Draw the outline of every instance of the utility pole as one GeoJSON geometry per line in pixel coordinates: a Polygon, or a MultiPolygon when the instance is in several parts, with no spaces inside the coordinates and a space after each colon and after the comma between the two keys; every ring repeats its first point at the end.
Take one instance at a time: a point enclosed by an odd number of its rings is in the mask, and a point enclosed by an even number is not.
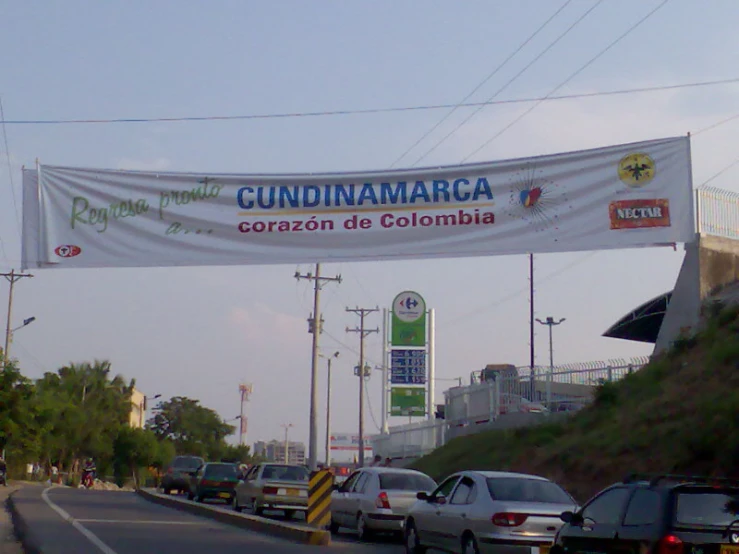
{"type": "Polygon", "coordinates": [[[539,323],[548,326],[549,330],[549,338],[550,360],[546,394],[547,400],[547,408],[549,408],[551,401],[551,382],[553,375],[554,366],[553,361],[553,327],[560,324],[567,319],[563,318],[556,321],[550,316],[544,321],[537,319],[535,320],[539,323]]]}
{"type": "Polygon", "coordinates": [[[3,362],[4,360],[3,369],[4,369],[10,359],[8,353],[11,331],[11,318],[14,287],[15,282],[25,277],[34,277],[30,274],[16,273],[12,269],[10,273],[4,273],[0,274],[8,280],[10,284],[9,293],[6,328],[5,341],[5,345],[3,355],[3,362]]]}
{"type": "Polygon", "coordinates": [[[331,454],[330,450],[331,440],[331,377],[332,375],[331,370],[332,358],[339,358],[340,352],[336,351],[330,356],[321,356],[327,358],[327,393],[326,416],[326,428],[325,451],[325,460],[326,468],[330,467],[331,459],[331,454]]]}
{"type": "Polygon", "coordinates": [[[346,311],[360,315],[360,324],[359,328],[355,327],[354,329],[346,328],[346,333],[353,332],[360,334],[359,384],[359,455],[358,462],[360,467],[364,467],[364,397],[365,383],[364,368],[365,364],[364,355],[364,338],[372,333],[379,333],[379,328],[369,329],[365,329],[365,318],[368,314],[379,311],[378,307],[370,309],[357,307],[353,309],[346,308],[346,311]]]}
{"type": "Polygon", "coordinates": [[[529,287],[530,319],[529,323],[530,341],[530,387],[529,400],[534,402],[535,398],[535,330],[534,287],[534,260],[533,253],[529,253],[529,287]]]}
{"type": "Polygon", "coordinates": [[[305,279],[314,282],[314,304],[313,313],[309,319],[309,331],[312,335],[312,350],[310,396],[309,439],[309,455],[308,466],[311,471],[317,470],[318,426],[317,417],[318,392],[317,388],[319,357],[319,335],[322,331],[323,321],[320,311],[320,291],[324,282],[336,282],[341,283],[341,275],[334,277],[321,277],[320,272],[320,263],[316,263],[315,268],[315,275],[308,273],[303,275],[297,270],[294,277],[298,280],[305,279]]]}
{"type": "Polygon", "coordinates": [[[245,413],[246,402],[247,403],[253,390],[252,384],[242,384],[239,385],[239,389],[241,397],[240,412],[240,422],[239,445],[244,446],[247,430],[247,419],[245,413]]]}
{"type": "Polygon", "coordinates": [[[289,428],[293,427],[293,423],[288,423],[280,425],[285,429],[284,450],[284,463],[287,464],[289,463],[289,447],[288,434],[289,428]]]}

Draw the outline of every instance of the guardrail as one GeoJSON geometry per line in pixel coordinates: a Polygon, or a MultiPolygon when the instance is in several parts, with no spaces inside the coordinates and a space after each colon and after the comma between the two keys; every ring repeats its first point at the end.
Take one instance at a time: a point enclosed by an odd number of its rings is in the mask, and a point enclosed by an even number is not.
{"type": "Polygon", "coordinates": [[[537,366],[533,368],[510,366],[499,371],[479,370],[471,374],[471,385],[454,387],[445,391],[445,419],[428,421],[391,427],[387,434],[374,435],[371,440],[374,452],[384,457],[399,458],[416,458],[427,454],[455,437],[493,429],[500,429],[533,425],[574,413],[591,402],[596,386],[604,382],[617,381],[647,364],[650,357],[627,358],[556,366],[552,368],[537,366]]]}
{"type": "Polygon", "coordinates": [[[735,239],[739,238],[739,193],[712,187],[701,187],[695,191],[696,199],[697,229],[699,233],[735,239]]]}

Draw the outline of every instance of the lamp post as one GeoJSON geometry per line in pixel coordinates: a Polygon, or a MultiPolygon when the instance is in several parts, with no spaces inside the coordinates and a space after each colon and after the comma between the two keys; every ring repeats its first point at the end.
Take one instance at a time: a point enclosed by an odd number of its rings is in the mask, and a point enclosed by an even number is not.
{"type": "Polygon", "coordinates": [[[151,397],[147,397],[145,396],[140,406],[140,427],[143,428],[144,426],[145,413],[146,413],[148,406],[148,400],[155,400],[161,397],[161,394],[157,394],[151,397]]]}
{"type": "Polygon", "coordinates": [[[35,317],[31,317],[23,320],[23,324],[9,331],[8,334],[5,346],[4,357],[4,361],[6,365],[9,360],[9,351],[13,336],[14,332],[28,325],[37,319],[35,317]]]}
{"type": "Polygon", "coordinates": [[[326,431],[325,452],[326,468],[330,465],[330,446],[331,444],[330,436],[331,429],[330,422],[331,412],[330,414],[331,400],[331,368],[332,360],[339,357],[340,353],[337,351],[330,356],[326,356],[320,353],[319,355],[327,360],[327,394],[326,417],[326,431]]]}
{"type": "Polygon", "coordinates": [[[553,327],[560,324],[566,320],[566,318],[562,318],[556,321],[553,317],[549,316],[543,321],[537,318],[536,321],[541,324],[549,327],[549,345],[550,357],[549,372],[546,384],[546,395],[547,409],[551,404],[551,382],[553,374],[554,365],[553,360],[553,327]]]}
{"type": "Polygon", "coordinates": [[[284,450],[284,463],[287,464],[289,463],[289,451],[288,432],[290,428],[294,426],[292,423],[288,423],[280,425],[285,429],[284,450]]]}

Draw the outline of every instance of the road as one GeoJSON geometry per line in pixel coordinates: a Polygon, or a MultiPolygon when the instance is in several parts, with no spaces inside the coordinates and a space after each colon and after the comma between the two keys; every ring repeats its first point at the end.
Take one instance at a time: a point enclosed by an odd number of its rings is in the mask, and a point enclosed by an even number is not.
{"type": "Polygon", "coordinates": [[[323,547],[294,544],[284,540],[241,529],[151,503],[133,493],[125,492],[93,491],[65,488],[26,487],[15,494],[15,504],[28,525],[31,534],[44,554],[198,554],[214,552],[221,554],[242,554],[246,551],[262,554],[288,554],[308,552],[318,554],[334,553],[361,554],[402,554],[403,548],[400,543],[381,539],[371,544],[360,543],[347,537],[335,538],[331,546],[323,547]]]}

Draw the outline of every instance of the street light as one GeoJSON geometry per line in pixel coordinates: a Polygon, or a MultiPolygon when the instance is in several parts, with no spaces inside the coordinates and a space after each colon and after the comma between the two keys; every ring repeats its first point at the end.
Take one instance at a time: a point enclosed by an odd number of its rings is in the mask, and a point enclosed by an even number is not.
{"type": "Polygon", "coordinates": [[[144,397],[139,408],[140,420],[139,425],[142,429],[144,426],[145,413],[146,413],[148,406],[148,400],[154,400],[160,398],[162,394],[157,394],[151,397],[144,397]]]}
{"type": "Polygon", "coordinates": [[[544,321],[537,318],[536,321],[541,324],[548,326],[549,330],[549,344],[550,356],[549,373],[546,385],[547,409],[551,404],[551,382],[553,374],[554,365],[553,360],[553,327],[560,324],[566,320],[566,318],[562,318],[556,321],[550,316],[544,321]]]}
{"type": "Polygon", "coordinates": [[[319,356],[327,359],[327,365],[328,369],[327,378],[327,396],[326,419],[326,439],[325,448],[326,468],[330,465],[330,425],[331,387],[331,366],[333,358],[339,358],[340,352],[336,351],[330,356],[326,356],[320,353],[319,356]]]}
{"type": "Polygon", "coordinates": [[[14,332],[28,325],[37,319],[35,317],[31,317],[23,320],[23,324],[15,328],[10,330],[6,338],[6,341],[4,353],[4,361],[6,365],[9,358],[9,352],[10,344],[12,341],[12,337],[14,332]]]}
{"type": "Polygon", "coordinates": [[[280,425],[285,429],[284,452],[284,463],[287,464],[289,463],[289,451],[288,432],[289,428],[295,426],[291,423],[290,423],[280,425]]]}

